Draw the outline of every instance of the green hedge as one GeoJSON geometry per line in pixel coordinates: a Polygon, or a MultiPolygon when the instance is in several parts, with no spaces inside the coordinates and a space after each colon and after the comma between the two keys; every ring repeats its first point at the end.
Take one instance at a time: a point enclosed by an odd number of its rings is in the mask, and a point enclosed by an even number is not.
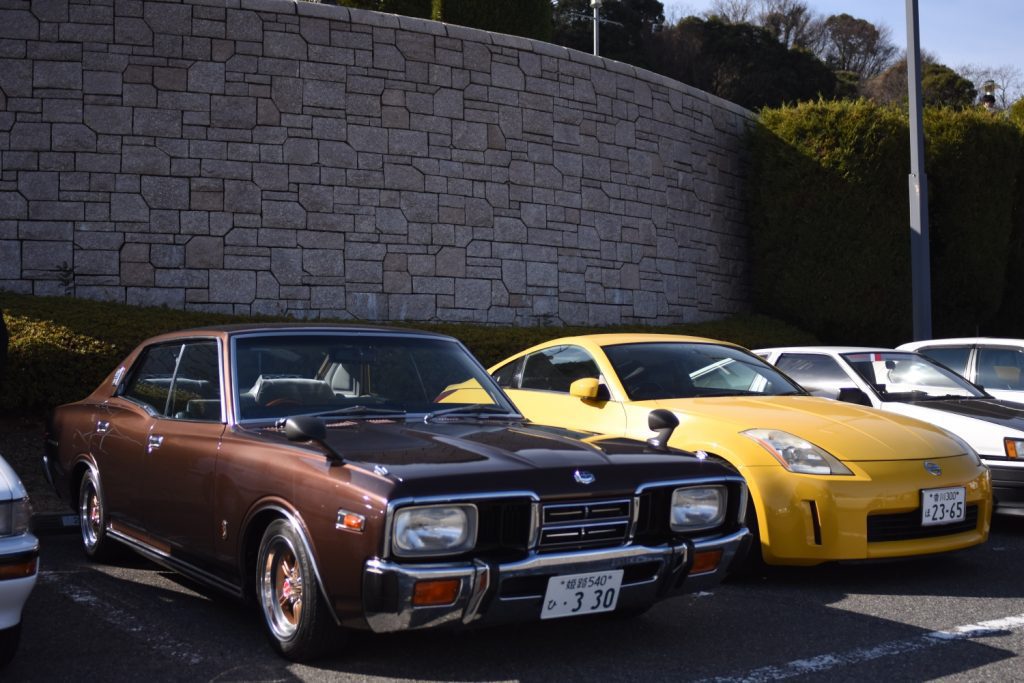
{"type": "MultiPolygon", "coordinates": [[[[139,308],[110,303],[57,297],[37,297],[0,292],[0,305],[8,324],[11,340],[6,379],[0,389],[0,411],[15,413],[39,412],[59,404],[80,399],[92,391],[126,354],[145,338],[171,330],[253,320],[249,318],[157,308],[139,308]]],[[[465,324],[410,324],[402,326],[445,333],[461,339],[486,367],[522,349],[555,337],[605,331],[635,331],[689,334],[733,341],[749,347],[815,342],[813,337],[789,325],[761,316],[745,316],[719,321],[655,328],[638,326],[607,328],[559,327],[501,327],[465,324]]],[[[287,318],[257,318],[268,322],[287,318]]]]}
{"type": "MultiPolygon", "coordinates": [[[[811,103],[761,112],[761,124],[752,132],[751,263],[755,309],[805,328],[823,339],[837,343],[896,344],[912,338],[908,180],[909,170],[909,134],[905,111],[861,101],[811,103]]],[[[928,109],[925,116],[934,336],[971,335],[996,326],[1013,229],[1017,178],[1021,165],[1021,132],[1010,123],[977,110],[928,109]]]]}
{"type": "Polygon", "coordinates": [[[519,0],[515,2],[504,2],[497,0],[432,0],[433,6],[432,18],[439,21],[550,42],[552,35],[552,5],[550,0],[519,0]]]}

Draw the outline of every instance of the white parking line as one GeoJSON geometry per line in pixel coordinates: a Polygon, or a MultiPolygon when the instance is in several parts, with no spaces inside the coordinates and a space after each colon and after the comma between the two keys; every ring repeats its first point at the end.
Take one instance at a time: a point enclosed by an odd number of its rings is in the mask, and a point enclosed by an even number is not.
{"type": "Polygon", "coordinates": [[[44,571],[39,573],[39,581],[55,586],[59,592],[78,604],[86,606],[98,616],[117,628],[130,633],[150,647],[165,655],[191,665],[202,664],[203,657],[195,653],[192,646],[175,639],[166,632],[150,624],[143,623],[129,612],[113,605],[109,599],[101,597],[88,588],[74,581],[75,573],[70,574],[44,571]]]}
{"type": "Polygon", "coordinates": [[[814,673],[820,673],[839,667],[867,662],[884,657],[902,654],[934,647],[950,642],[1004,634],[1024,627],[1024,614],[959,626],[950,630],[928,632],[912,638],[887,642],[871,647],[854,649],[846,652],[826,654],[807,659],[794,660],[783,665],[758,668],[734,677],[717,677],[704,680],[719,683],[754,683],[779,680],[814,673]]]}

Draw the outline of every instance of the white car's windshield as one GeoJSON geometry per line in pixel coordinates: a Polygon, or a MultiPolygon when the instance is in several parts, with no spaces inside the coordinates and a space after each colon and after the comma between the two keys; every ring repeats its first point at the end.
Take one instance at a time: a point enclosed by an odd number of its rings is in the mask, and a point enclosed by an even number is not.
{"type": "Polygon", "coordinates": [[[468,406],[491,412],[516,413],[486,373],[460,345],[450,340],[402,335],[287,333],[244,336],[235,339],[233,358],[233,375],[240,420],[277,418],[297,414],[332,414],[349,417],[427,413],[468,406]]]}
{"type": "Polygon", "coordinates": [[[631,401],[719,396],[802,394],[802,390],[761,359],[740,349],[728,346],[707,343],[667,342],[610,345],[602,347],[631,401]]]}
{"type": "Polygon", "coordinates": [[[842,354],[845,360],[875,391],[883,401],[908,401],[950,398],[981,398],[987,395],[962,377],[924,356],[912,353],[895,352],[863,352],[842,354]]]}

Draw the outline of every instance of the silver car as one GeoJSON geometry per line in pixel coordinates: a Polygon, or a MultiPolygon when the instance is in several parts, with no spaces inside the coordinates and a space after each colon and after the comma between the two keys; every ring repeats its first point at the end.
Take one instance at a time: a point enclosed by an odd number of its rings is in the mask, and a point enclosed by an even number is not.
{"type": "Polygon", "coordinates": [[[20,637],[22,610],[37,580],[39,540],[29,531],[31,511],[28,495],[18,476],[4,459],[0,456],[0,667],[5,665],[14,657],[20,637]]]}

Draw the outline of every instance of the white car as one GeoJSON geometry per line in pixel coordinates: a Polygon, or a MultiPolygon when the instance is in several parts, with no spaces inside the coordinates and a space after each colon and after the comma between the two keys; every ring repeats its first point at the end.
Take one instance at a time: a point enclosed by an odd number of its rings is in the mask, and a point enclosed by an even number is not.
{"type": "Polygon", "coordinates": [[[941,363],[978,385],[997,398],[1024,403],[1024,339],[1012,339],[977,337],[917,341],[901,345],[896,349],[917,351],[941,363]]]}
{"type": "Polygon", "coordinates": [[[0,456],[0,668],[14,657],[20,637],[22,609],[36,583],[38,567],[38,540],[29,530],[31,510],[26,490],[17,475],[4,459],[0,456]]]}
{"type": "Polygon", "coordinates": [[[969,444],[991,470],[993,493],[998,513],[1024,515],[1024,405],[995,398],[951,370],[916,352],[877,348],[825,346],[759,348],[755,353],[772,363],[812,394],[868,406],[922,420],[941,427],[969,444]]]}

